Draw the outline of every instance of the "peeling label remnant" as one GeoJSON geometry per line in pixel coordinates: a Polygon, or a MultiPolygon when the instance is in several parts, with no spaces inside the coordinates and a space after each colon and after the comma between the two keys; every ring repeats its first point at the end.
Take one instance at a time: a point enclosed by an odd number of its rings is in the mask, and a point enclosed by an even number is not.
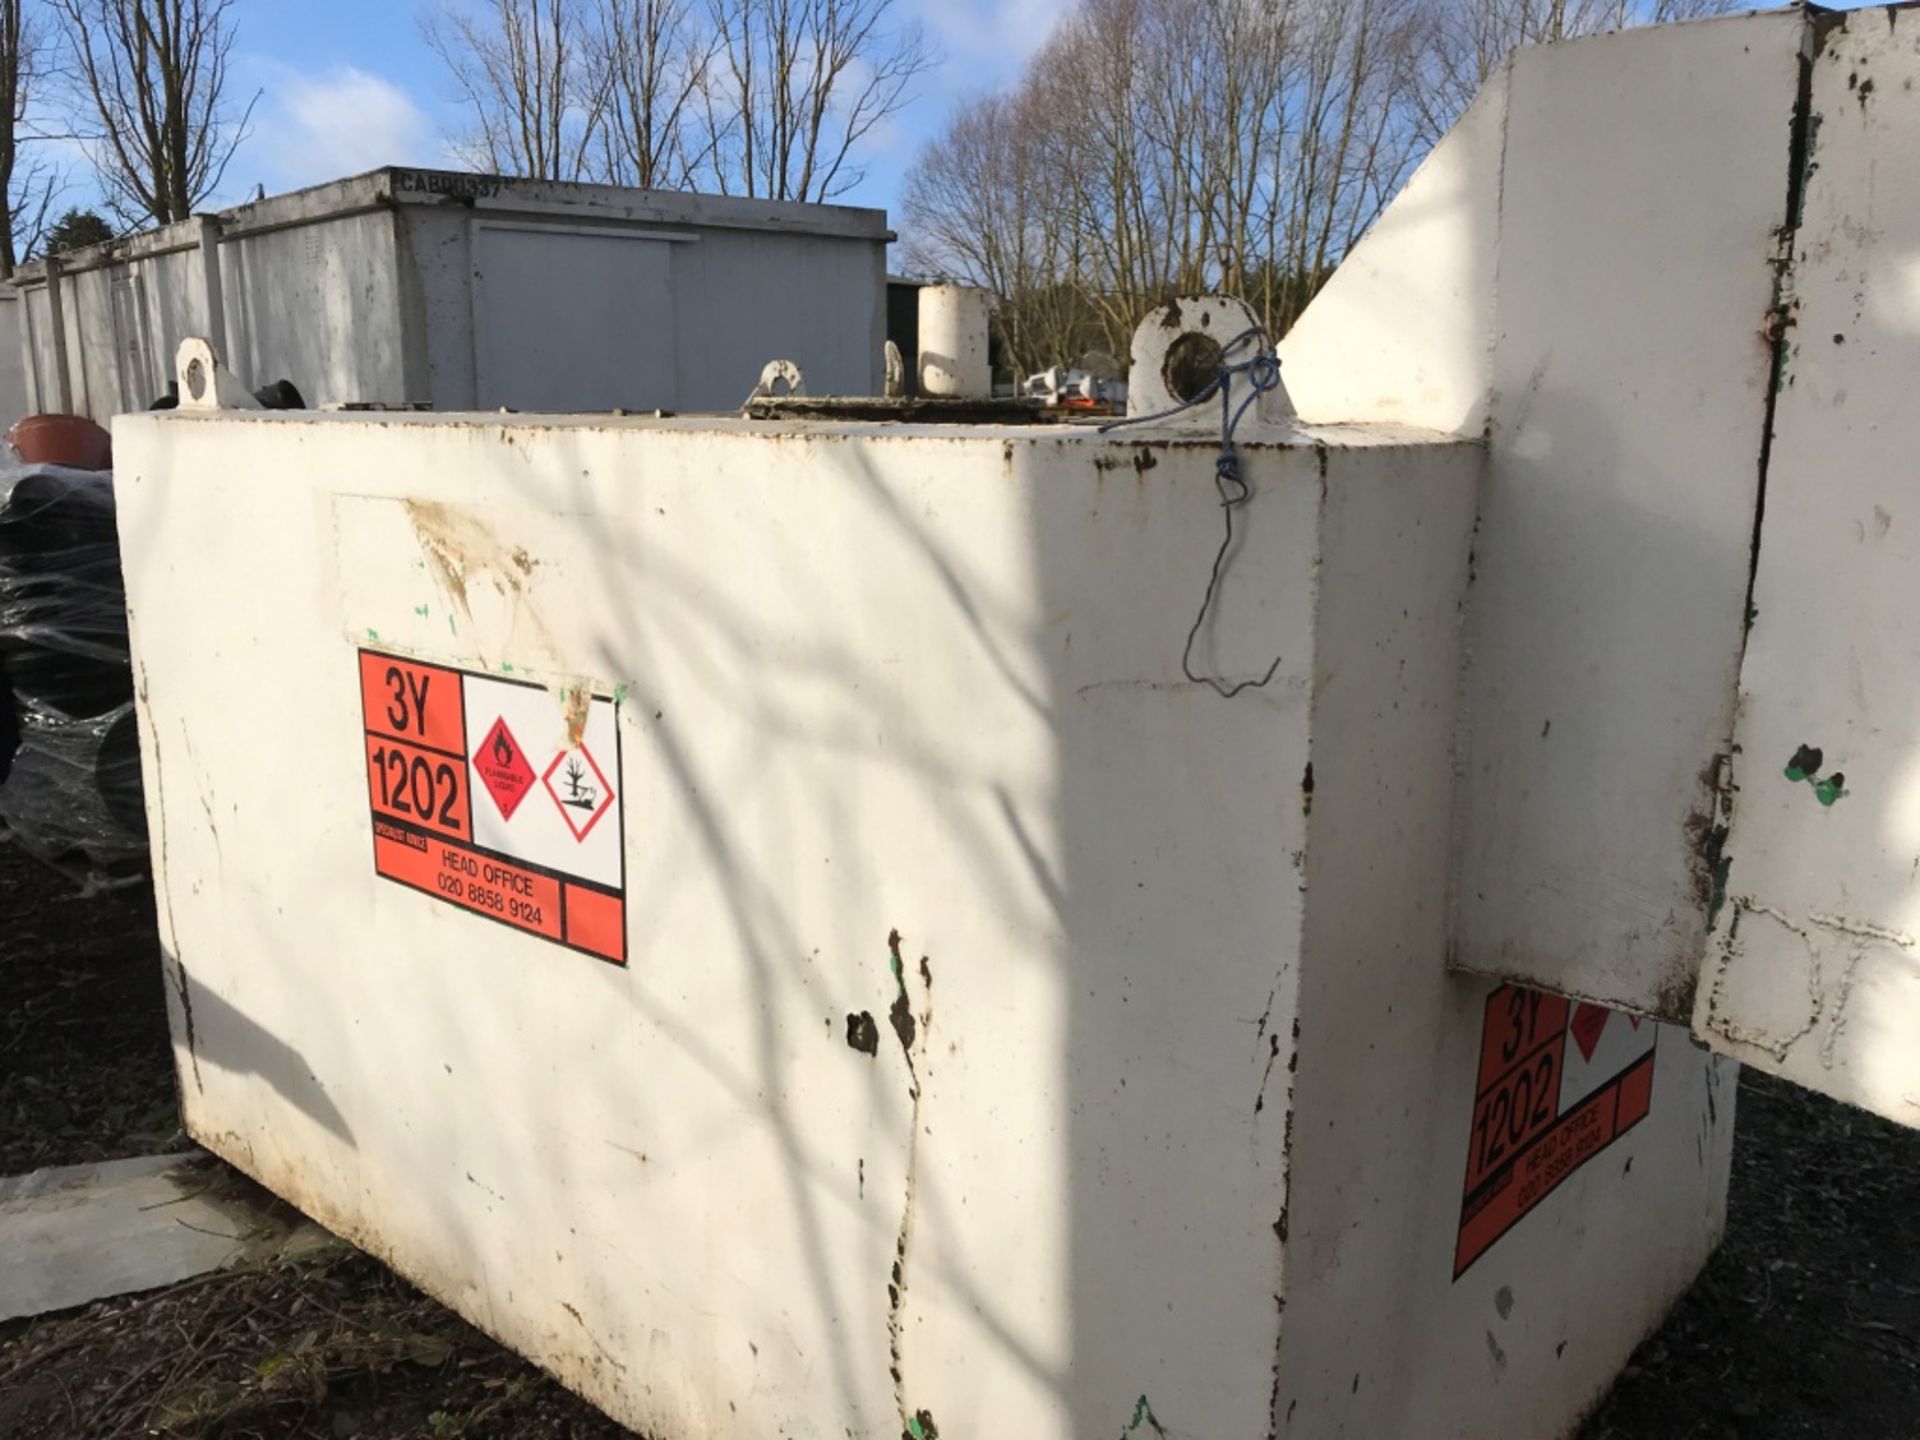
{"type": "Polygon", "coordinates": [[[578,745],[585,713],[585,700],[592,688],[572,671],[530,594],[528,582],[538,564],[522,546],[506,544],[482,517],[452,504],[411,499],[402,502],[429,574],[437,581],[449,604],[449,628],[458,633],[455,617],[465,617],[467,632],[480,651],[481,669],[496,668],[509,675],[517,668],[505,655],[530,654],[538,658],[538,666],[520,665],[522,672],[544,674],[568,725],[569,745],[578,745]],[[477,625],[472,600],[477,585],[484,579],[511,608],[502,630],[477,625]]]}
{"type": "Polygon", "coordinates": [[[562,706],[569,748],[579,748],[584,730],[592,696],[587,687],[576,684],[562,688],[562,706]]]}

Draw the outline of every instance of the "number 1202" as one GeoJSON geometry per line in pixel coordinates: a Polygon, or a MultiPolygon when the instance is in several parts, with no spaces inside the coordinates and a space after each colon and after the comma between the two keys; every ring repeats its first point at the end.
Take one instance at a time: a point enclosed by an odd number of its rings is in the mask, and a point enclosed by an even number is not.
{"type": "Polygon", "coordinates": [[[375,770],[381,808],[397,815],[417,815],[421,820],[459,831],[458,810],[462,780],[454,764],[382,745],[373,750],[370,757],[375,770]]]}
{"type": "Polygon", "coordinates": [[[1555,1120],[1558,1112],[1560,1045],[1547,1045],[1501,1079],[1476,1105],[1467,1189],[1472,1190],[1487,1174],[1555,1120]]]}

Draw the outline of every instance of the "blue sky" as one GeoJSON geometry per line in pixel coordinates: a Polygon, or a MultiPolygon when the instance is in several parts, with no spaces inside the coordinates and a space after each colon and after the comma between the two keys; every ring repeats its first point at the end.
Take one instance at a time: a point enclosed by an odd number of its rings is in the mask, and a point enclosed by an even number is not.
{"type": "MultiPolygon", "coordinates": [[[[448,163],[443,137],[462,122],[441,63],[421,38],[419,18],[432,0],[239,0],[233,11],[238,29],[231,85],[240,98],[262,91],[248,138],[234,158],[218,201],[225,204],[249,197],[260,184],[271,194],[390,163],[437,165],[448,163]]],[[[911,104],[867,146],[868,176],[842,201],[896,210],[900,184],[917,148],[961,99],[1006,84],[1041,41],[1056,9],[1003,0],[894,0],[899,14],[920,20],[944,59],[916,84],[911,104]]]]}

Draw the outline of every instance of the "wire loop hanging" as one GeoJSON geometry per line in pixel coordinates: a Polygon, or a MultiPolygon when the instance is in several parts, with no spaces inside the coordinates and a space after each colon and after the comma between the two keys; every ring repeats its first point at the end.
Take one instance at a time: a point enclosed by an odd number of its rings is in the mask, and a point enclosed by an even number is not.
{"type": "Polygon", "coordinates": [[[1235,439],[1238,424],[1260,396],[1279,386],[1280,363],[1263,328],[1256,326],[1247,328],[1222,347],[1220,368],[1204,387],[1183,403],[1149,415],[1127,417],[1101,426],[1100,433],[1161,420],[1198,408],[1218,395],[1221,411],[1220,450],[1215,462],[1215,480],[1224,516],[1224,535],[1216,552],[1202,603],[1187,634],[1181,660],[1183,673],[1189,682],[1205,684],[1228,700],[1248,689],[1259,689],[1272,682],[1281,661],[1278,655],[1260,677],[1231,681],[1215,676],[1196,673],[1192,663],[1193,648],[1214,605],[1235,537],[1234,512],[1251,498],[1251,490],[1243,476],[1235,439]],[[1234,361],[1233,354],[1252,343],[1254,352],[1244,360],[1234,361]],[[1235,404],[1234,389],[1236,379],[1245,381],[1246,393],[1235,404]]]}

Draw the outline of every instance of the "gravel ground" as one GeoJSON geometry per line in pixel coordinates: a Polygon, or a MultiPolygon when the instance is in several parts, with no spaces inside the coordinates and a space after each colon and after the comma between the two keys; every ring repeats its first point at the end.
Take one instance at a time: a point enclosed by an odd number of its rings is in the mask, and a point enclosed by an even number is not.
{"type": "Polygon", "coordinates": [[[1579,1440],[1911,1440],[1920,1434],[1920,1251],[1911,1238],[1920,1217],[1920,1134],[1748,1070],[1740,1081],[1727,1235],[1723,1245],[1659,1332],[1646,1340],[1579,1440]]]}
{"type": "MultiPolygon", "coordinates": [[[[0,1327],[0,1437],[77,1440],[156,1435],[232,1440],[513,1437],[517,1440],[612,1440],[628,1433],[369,1259],[344,1246],[292,1265],[206,1277],[166,1290],[0,1327]]],[[[1920,1136],[1750,1073],[1742,1079],[1728,1240],[1580,1433],[1579,1440],[1912,1440],[1920,1435],[1920,1249],[1909,1237],[1920,1216],[1920,1136]]],[[[170,1149],[180,1144],[151,902],[139,888],[80,900],[65,883],[0,846],[0,1173],[170,1149]]]]}
{"type": "Polygon", "coordinates": [[[100,1303],[68,1316],[0,1329],[0,1436],[58,1440],[100,1440],[153,1435],[239,1440],[513,1437],[518,1440],[619,1440],[629,1433],[367,1257],[342,1244],[327,1256],[263,1270],[220,1272],[140,1297],[100,1303]]]}
{"type": "Polygon", "coordinates": [[[71,881],[20,856],[0,841],[0,1087],[0,1176],[36,1169],[182,1148],[151,890],[145,883],[83,897],[71,881]]]}

